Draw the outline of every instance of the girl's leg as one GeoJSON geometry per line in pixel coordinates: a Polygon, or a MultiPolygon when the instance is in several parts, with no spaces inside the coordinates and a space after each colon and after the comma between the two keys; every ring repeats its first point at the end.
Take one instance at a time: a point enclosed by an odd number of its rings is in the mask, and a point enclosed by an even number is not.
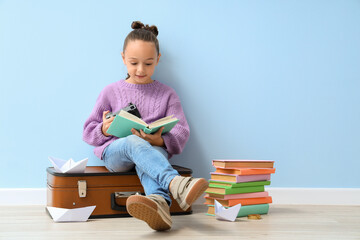
{"type": "Polygon", "coordinates": [[[134,135],[130,136],[116,140],[107,147],[104,152],[103,157],[106,167],[111,171],[127,171],[135,166],[138,175],[145,190],[147,196],[135,195],[128,197],[126,204],[127,210],[130,215],[146,222],[149,226],[155,230],[166,230],[171,228],[172,222],[169,208],[170,202],[170,198],[168,194],[170,182],[172,182],[170,192],[184,211],[204,192],[208,185],[206,179],[194,179],[190,177],[181,177],[177,171],[173,169],[168,160],[166,155],[166,151],[153,147],[146,141],[134,135]]]}
{"type": "MultiPolygon", "coordinates": [[[[146,188],[144,187],[145,193],[147,195],[154,194],[162,196],[167,202],[170,206],[171,204],[171,199],[168,193],[169,192],[169,188],[165,189],[160,186],[157,182],[148,175],[140,168],[136,166],[135,168],[143,186],[144,186],[148,186],[146,188]]],[[[167,160],[168,154],[163,148],[154,146],[154,149],[158,151],[159,151],[167,160]]]]}
{"type": "Polygon", "coordinates": [[[127,136],[129,137],[119,139],[110,144],[104,151],[103,158],[106,166],[110,171],[119,172],[123,172],[128,171],[135,166],[138,175],[144,188],[146,195],[155,194],[160,195],[166,199],[170,205],[170,198],[168,194],[169,190],[169,184],[174,177],[179,175],[177,171],[172,167],[168,161],[166,152],[164,149],[151,146],[148,142],[134,135],[127,136]]]}

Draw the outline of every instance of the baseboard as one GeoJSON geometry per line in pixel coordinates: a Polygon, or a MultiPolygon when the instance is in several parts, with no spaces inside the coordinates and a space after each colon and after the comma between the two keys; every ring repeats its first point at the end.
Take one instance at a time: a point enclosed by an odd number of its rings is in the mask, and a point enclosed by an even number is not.
{"type": "MultiPolygon", "coordinates": [[[[310,205],[360,205],[360,188],[270,188],[266,188],[273,200],[273,204],[287,204],[310,205]]],[[[46,188],[19,188],[11,189],[5,188],[0,190],[0,205],[46,205],[46,188]]],[[[194,203],[199,205],[204,203],[203,197],[201,197],[194,203]]]]}
{"type": "Polygon", "coordinates": [[[270,196],[272,196],[274,204],[286,204],[309,205],[360,205],[360,188],[270,188],[266,188],[270,196]]]}
{"type": "Polygon", "coordinates": [[[4,189],[0,189],[0,205],[46,205],[46,198],[47,200],[46,192],[46,188],[2,188],[4,189]]]}
{"type": "MultiPolygon", "coordinates": [[[[268,191],[270,196],[272,196],[273,202],[272,204],[286,204],[309,205],[360,205],[360,188],[279,188],[269,187],[265,189],[268,191]]],[[[194,204],[203,204],[204,202],[203,198],[199,198],[194,204]]]]}

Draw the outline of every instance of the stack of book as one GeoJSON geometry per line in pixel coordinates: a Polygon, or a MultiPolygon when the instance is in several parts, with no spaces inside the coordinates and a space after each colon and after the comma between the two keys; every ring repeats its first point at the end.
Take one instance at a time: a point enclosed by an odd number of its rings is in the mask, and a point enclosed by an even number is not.
{"type": "Polygon", "coordinates": [[[265,185],[270,185],[271,174],[275,172],[274,161],[268,160],[213,160],[212,163],[216,170],[215,172],[211,172],[211,178],[209,181],[209,187],[206,191],[205,200],[205,204],[208,205],[208,215],[215,215],[214,201],[216,200],[225,207],[231,207],[241,203],[241,207],[237,217],[243,217],[252,214],[267,214],[269,209],[269,203],[272,203],[272,198],[265,189],[265,185]]]}

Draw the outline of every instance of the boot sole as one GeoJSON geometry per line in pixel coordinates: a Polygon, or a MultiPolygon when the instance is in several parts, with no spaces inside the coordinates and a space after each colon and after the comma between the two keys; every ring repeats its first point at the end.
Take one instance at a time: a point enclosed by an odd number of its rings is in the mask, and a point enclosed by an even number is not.
{"type": "Polygon", "coordinates": [[[126,204],[128,213],[132,216],[136,218],[144,221],[153,229],[159,231],[163,231],[167,230],[171,228],[171,221],[170,219],[170,223],[166,218],[161,216],[162,214],[158,212],[158,207],[156,203],[149,199],[145,197],[141,196],[133,196],[129,197],[126,204]]]}

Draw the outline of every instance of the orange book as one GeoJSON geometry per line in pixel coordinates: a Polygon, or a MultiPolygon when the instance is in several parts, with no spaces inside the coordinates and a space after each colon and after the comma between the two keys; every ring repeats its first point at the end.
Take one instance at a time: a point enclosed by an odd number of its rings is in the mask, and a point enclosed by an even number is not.
{"type": "Polygon", "coordinates": [[[214,167],[227,168],[273,168],[274,166],[274,161],[270,160],[228,160],[216,159],[212,161],[214,167]]]}
{"type": "Polygon", "coordinates": [[[264,174],[268,174],[275,173],[275,168],[242,168],[232,169],[216,168],[215,174],[216,173],[231,174],[242,175],[253,175],[264,174]]]}
{"type": "MultiPolygon", "coordinates": [[[[238,204],[244,205],[252,205],[261,204],[272,203],[272,197],[270,196],[268,197],[253,198],[241,199],[234,199],[224,200],[216,199],[219,203],[226,207],[229,207],[234,206],[238,204]]],[[[206,197],[205,198],[205,203],[203,204],[210,205],[214,205],[214,198],[206,197]]]]}

